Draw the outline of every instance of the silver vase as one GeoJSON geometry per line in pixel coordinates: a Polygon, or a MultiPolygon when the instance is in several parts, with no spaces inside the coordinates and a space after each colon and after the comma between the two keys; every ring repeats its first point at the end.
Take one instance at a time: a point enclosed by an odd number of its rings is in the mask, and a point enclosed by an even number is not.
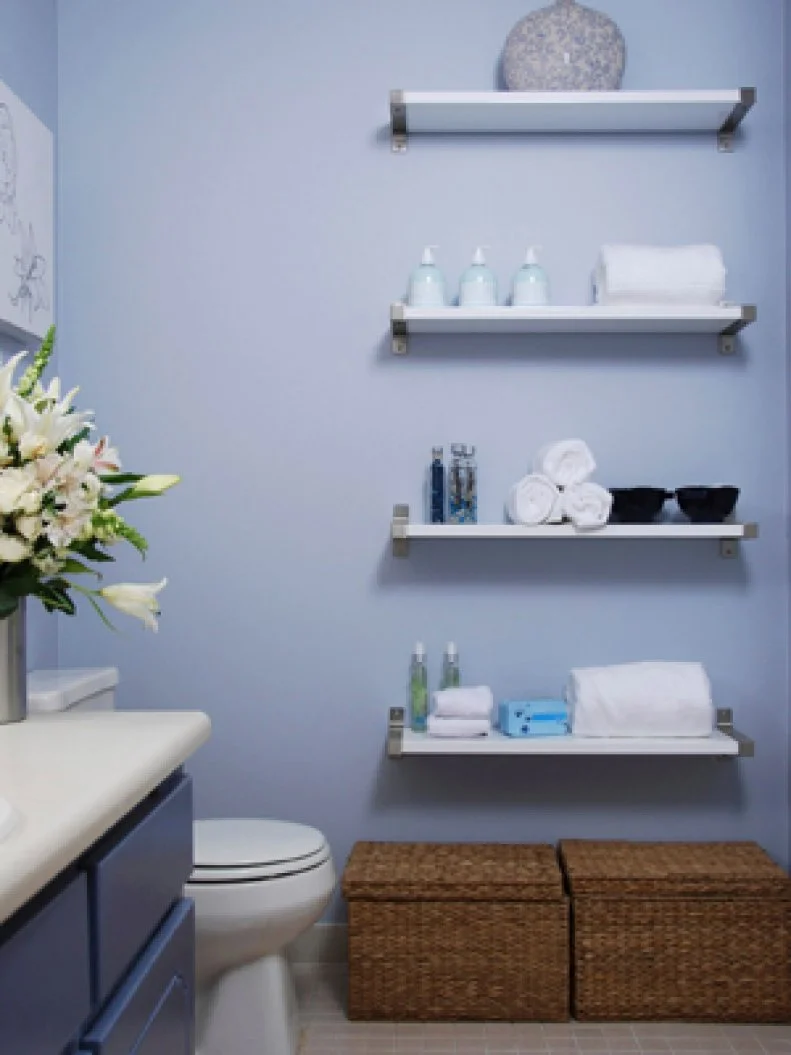
{"type": "Polygon", "coordinates": [[[10,616],[0,621],[0,726],[24,720],[27,715],[26,608],[24,598],[21,598],[15,612],[10,616]]]}

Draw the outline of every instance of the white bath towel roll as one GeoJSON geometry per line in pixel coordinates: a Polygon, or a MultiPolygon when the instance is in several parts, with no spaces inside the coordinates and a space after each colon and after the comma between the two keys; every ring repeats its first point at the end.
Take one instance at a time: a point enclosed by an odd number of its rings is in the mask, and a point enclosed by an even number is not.
{"type": "Polygon", "coordinates": [[[491,730],[491,721],[483,719],[440,717],[435,715],[428,715],[428,735],[432,737],[447,738],[476,738],[488,735],[491,730]]]}
{"type": "Polygon", "coordinates": [[[433,703],[433,713],[439,717],[456,718],[485,719],[490,720],[493,713],[494,701],[491,689],[487,686],[462,686],[435,691],[432,695],[433,703]]]}
{"type": "Polygon", "coordinates": [[[612,494],[606,489],[595,483],[588,481],[565,489],[562,494],[563,508],[564,513],[579,530],[593,530],[607,525],[613,502],[612,494]]]}
{"type": "Polygon", "coordinates": [[[555,486],[563,488],[589,480],[596,468],[596,463],[588,445],[580,439],[568,439],[549,444],[541,449],[535,459],[533,467],[534,473],[546,476],[555,486]]]}
{"type": "Polygon", "coordinates": [[[636,245],[602,245],[594,276],[597,301],[602,304],[683,304],[716,305],[723,301],[725,294],[726,271],[721,251],[716,245],[698,245],[668,246],[636,245]]]}
{"type": "Polygon", "coordinates": [[[506,504],[507,515],[513,523],[531,526],[539,525],[550,520],[557,506],[560,496],[559,490],[548,477],[534,472],[525,476],[511,487],[506,504]]]}
{"type": "Polygon", "coordinates": [[[570,706],[572,731],[575,735],[590,737],[698,737],[711,735],[715,725],[715,714],[707,672],[700,663],[684,663],[643,662],[603,667],[580,668],[571,671],[566,691],[566,699],[570,706]]]}

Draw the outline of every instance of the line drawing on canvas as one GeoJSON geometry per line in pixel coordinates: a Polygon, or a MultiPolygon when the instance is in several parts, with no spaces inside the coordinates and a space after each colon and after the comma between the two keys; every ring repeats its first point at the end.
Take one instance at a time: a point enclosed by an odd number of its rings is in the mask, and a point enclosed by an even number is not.
{"type": "Polygon", "coordinates": [[[20,282],[18,291],[9,294],[12,303],[16,308],[21,304],[27,311],[28,319],[32,321],[34,312],[42,310],[46,311],[50,308],[49,294],[46,281],[47,262],[43,256],[37,252],[34,232],[32,224],[28,224],[28,234],[25,234],[24,225],[20,224],[21,254],[15,257],[15,269],[20,282]]]}

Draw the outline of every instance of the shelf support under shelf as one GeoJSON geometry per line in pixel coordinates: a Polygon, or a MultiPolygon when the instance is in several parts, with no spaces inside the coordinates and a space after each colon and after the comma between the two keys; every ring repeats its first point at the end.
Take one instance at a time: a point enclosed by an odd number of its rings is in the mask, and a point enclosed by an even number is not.
{"type": "Polygon", "coordinates": [[[741,318],[733,322],[719,335],[718,344],[720,355],[731,355],[735,353],[737,348],[736,337],[747,326],[756,321],[757,317],[757,309],[755,305],[743,305],[741,318]]]}
{"type": "Polygon", "coordinates": [[[755,753],[755,743],[751,738],[735,729],[733,723],[733,711],[729,708],[718,708],[716,712],[716,724],[718,730],[737,742],[739,746],[738,757],[754,757],[755,753]]]}
{"type": "Polygon", "coordinates": [[[391,535],[393,547],[393,555],[398,558],[406,558],[409,553],[409,539],[408,535],[409,519],[409,504],[395,504],[393,510],[393,516],[391,526],[391,535]]]}
{"type": "Polygon", "coordinates": [[[392,151],[396,153],[405,153],[407,149],[408,136],[407,125],[407,114],[403,91],[395,90],[390,92],[391,131],[392,141],[392,151]]]}
{"type": "Polygon", "coordinates": [[[387,756],[390,758],[401,758],[403,754],[403,737],[405,726],[405,708],[401,707],[391,707],[389,711],[387,743],[387,756]]]}
{"type": "Polygon", "coordinates": [[[737,128],[756,101],[757,93],[755,88],[741,88],[740,93],[740,101],[734,108],[718,132],[718,151],[726,153],[734,152],[734,136],[737,128]]]}

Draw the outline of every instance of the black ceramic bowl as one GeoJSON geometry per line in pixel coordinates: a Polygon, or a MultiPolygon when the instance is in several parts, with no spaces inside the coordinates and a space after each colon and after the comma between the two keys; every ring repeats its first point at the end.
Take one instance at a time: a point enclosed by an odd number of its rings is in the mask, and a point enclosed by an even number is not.
{"type": "Polygon", "coordinates": [[[672,493],[662,488],[642,486],[627,488],[609,488],[613,498],[613,502],[610,520],[621,523],[650,523],[655,520],[661,511],[665,501],[672,496],[672,493]]]}
{"type": "Polygon", "coordinates": [[[683,513],[694,523],[721,523],[733,512],[740,493],[739,487],[731,486],[686,486],[678,489],[675,493],[678,504],[683,513]]]}

